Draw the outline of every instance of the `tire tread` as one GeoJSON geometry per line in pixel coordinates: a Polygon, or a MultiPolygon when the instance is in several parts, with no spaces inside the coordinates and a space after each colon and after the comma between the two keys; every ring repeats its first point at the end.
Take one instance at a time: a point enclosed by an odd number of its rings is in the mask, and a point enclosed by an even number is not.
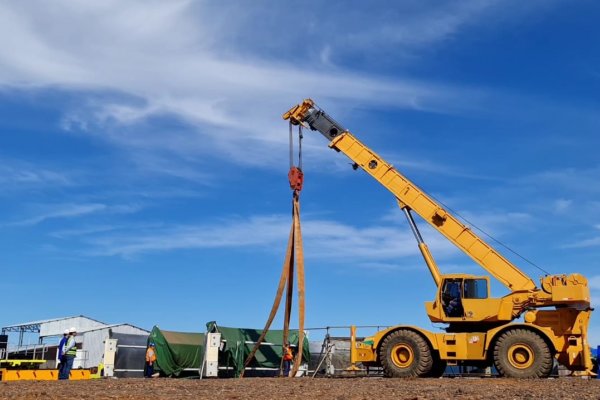
{"type": "Polygon", "coordinates": [[[553,357],[549,347],[542,337],[535,332],[527,329],[515,328],[502,333],[496,341],[493,352],[494,364],[500,375],[508,377],[519,378],[544,378],[549,376],[553,366],[553,357]],[[519,343],[519,340],[527,344],[532,345],[535,358],[534,363],[529,369],[521,370],[511,367],[507,359],[507,354],[508,349],[512,344],[519,343]]]}
{"type": "Polygon", "coordinates": [[[427,376],[432,369],[434,360],[430,346],[422,336],[412,330],[400,329],[388,335],[384,340],[380,348],[379,356],[386,377],[422,377],[427,376]],[[414,365],[405,369],[401,369],[394,365],[392,360],[388,358],[388,348],[399,342],[403,341],[408,344],[414,345],[413,353],[416,359],[414,365]]]}

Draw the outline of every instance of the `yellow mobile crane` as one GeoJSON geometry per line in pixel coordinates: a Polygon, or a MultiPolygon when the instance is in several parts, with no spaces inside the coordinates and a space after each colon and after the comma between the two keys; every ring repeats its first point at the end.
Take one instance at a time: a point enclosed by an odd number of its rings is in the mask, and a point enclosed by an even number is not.
{"type": "Polygon", "coordinates": [[[388,163],[362,143],[311,101],[307,99],[284,114],[283,118],[293,125],[301,125],[320,132],[330,141],[329,147],[348,156],[353,161],[355,170],[360,167],[392,193],[406,216],[437,289],[435,300],[424,303],[431,322],[448,324],[445,332],[435,333],[413,326],[395,326],[381,331],[359,342],[353,341],[351,353],[352,362],[360,362],[368,366],[381,366],[387,377],[416,377],[441,376],[447,365],[472,365],[481,367],[494,365],[502,376],[522,378],[546,377],[551,373],[554,359],[577,375],[591,375],[592,363],[587,337],[588,325],[592,310],[587,278],[577,273],[566,275],[547,275],[541,278],[539,287],[534,281],[388,163]],[[490,276],[475,276],[467,274],[441,274],[413,219],[412,212],[416,213],[509,289],[510,293],[500,298],[490,297],[490,276]],[[512,322],[521,317],[523,322],[512,322]]]}

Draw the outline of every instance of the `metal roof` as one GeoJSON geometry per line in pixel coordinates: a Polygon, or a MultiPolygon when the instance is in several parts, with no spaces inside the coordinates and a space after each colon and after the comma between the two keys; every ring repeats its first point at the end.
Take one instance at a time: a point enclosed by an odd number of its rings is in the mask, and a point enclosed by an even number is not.
{"type": "Polygon", "coordinates": [[[101,324],[106,325],[104,322],[82,315],[78,315],[80,316],[75,316],[56,318],[34,321],[23,323],[6,326],[1,328],[4,332],[18,332],[22,331],[29,332],[39,332],[41,324],[43,324],[60,321],[72,319],[81,318],[96,322],[101,324]]]}
{"type": "MultiPolygon", "coordinates": [[[[84,334],[89,332],[92,334],[97,331],[106,330],[122,327],[126,329],[132,329],[140,333],[149,333],[148,330],[126,323],[108,324],[83,315],[74,316],[33,321],[1,327],[1,334],[18,333],[18,347],[22,346],[26,335],[37,334],[35,341],[41,344],[46,338],[61,336],[66,329],[75,328],[78,333],[84,334]]],[[[29,341],[32,338],[27,336],[29,341]]]]}
{"type": "Polygon", "coordinates": [[[118,324],[113,324],[107,325],[100,327],[94,328],[87,330],[79,332],[77,333],[83,333],[95,331],[117,327],[124,326],[128,326],[150,333],[150,331],[128,323],[116,323],[118,324]]]}

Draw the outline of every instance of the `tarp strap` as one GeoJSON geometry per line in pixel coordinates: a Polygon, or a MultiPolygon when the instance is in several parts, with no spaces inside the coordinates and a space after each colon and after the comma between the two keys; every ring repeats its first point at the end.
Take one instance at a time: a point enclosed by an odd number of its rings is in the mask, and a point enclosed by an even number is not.
{"type": "MultiPolygon", "coordinates": [[[[272,308],[264,328],[254,347],[246,359],[244,365],[244,369],[248,366],[254,357],[265,337],[279,308],[283,294],[284,288],[286,291],[286,298],[284,322],[283,343],[287,343],[289,334],[289,323],[291,315],[294,279],[294,265],[296,265],[296,278],[298,282],[298,301],[299,337],[298,347],[294,364],[291,375],[295,376],[301,362],[302,358],[304,335],[305,299],[304,262],[300,217],[299,195],[298,191],[294,191],[293,200],[293,208],[292,212],[293,218],[286,253],[280,278],[276,294],[272,308]]],[[[244,374],[244,370],[240,374],[241,378],[244,374]]]]}

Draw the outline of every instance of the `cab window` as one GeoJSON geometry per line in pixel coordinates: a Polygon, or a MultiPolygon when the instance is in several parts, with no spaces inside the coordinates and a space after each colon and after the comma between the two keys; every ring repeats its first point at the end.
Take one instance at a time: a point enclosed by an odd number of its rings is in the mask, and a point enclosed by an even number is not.
{"type": "Polygon", "coordinates": [[[472,299],[484,299],[488,297],[488,287],[486,279],[465,279],[463,284],[464,292],[463,298],[472,299]]]}

